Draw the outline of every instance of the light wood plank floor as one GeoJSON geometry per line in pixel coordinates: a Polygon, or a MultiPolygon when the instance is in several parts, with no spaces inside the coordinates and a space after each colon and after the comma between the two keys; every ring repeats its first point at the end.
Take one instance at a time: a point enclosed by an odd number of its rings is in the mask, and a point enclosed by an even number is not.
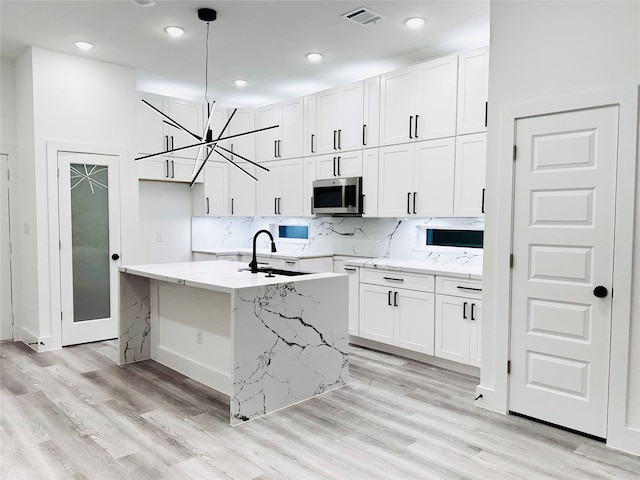
{"type": "Polygon", "coordinates": [[[0,343],[1,378],[0,479],[217,479],[258,480],[295,479],[640,479],[640,458],[609,449],[599,442],[515,416],[504,416],[475,407],[473,397],[477,379],[416,362],[356,347],[351,347],[351,385],[237,427],[229,427],[226,398],[152,361],[117,367],[117,342],[110,341],[65,348],[59,351],[38,354],[19,343],[0,343]]]}

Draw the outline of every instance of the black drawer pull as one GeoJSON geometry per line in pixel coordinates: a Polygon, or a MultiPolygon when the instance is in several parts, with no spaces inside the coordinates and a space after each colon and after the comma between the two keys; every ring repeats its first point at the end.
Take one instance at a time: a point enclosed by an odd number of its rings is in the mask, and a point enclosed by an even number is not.
{"type": "Polygon", "coordinates": [[[382,278],[385,280],[394,281],[402,282],[405,280],[401,278],[387,277],[386,276],[382,278]]]}
{"type": "Polygon", "coordinates": [[[482,290],[482,288],[467,287],[463,286],[458,286],[455,288],[463,290],[476,291],[481,292],[482,290]]]}
{"type": "Polygon", "coordinates": [[[344,270],[349,271],[354,271],[354,272],[358,270],[356,268],[344,267],[344,270]]]}
{"type": "Polygon", "coordinates": [[[467,319],[467,306],[468,302],[464,302],[463,305],[463,319],[467,319]]]}
{"type": "Polygon", "coordinates": [[[475,318],[475,303],[472,303],[471,306],[471,320],[473,321],[477,320],[475,318]]]}
{"type": "Polygon", "coordinates": [[[391,299],[391,297],[392,291],[388,291],[388,306],[392,306],[391,299]]]}

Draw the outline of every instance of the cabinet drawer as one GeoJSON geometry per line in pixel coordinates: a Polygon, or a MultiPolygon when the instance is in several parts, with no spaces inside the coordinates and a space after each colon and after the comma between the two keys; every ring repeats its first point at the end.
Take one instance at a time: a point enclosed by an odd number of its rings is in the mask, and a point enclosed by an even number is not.
{"type": "Polygon", "coordinates": [[[482,299],[482,281],[478,280],[462,279],[452,277],[440,276],[436,276],[436,293],[475,299],[482,299]]]}
{"type": "Polygon", "coordinates": [[[434,276],[430,275],[414,274],[389,270],[371,269],[364,268],[360,270],[360,282],[376,284],[389,287],[410,289],[430,292],[434,292],[434,276]]]}

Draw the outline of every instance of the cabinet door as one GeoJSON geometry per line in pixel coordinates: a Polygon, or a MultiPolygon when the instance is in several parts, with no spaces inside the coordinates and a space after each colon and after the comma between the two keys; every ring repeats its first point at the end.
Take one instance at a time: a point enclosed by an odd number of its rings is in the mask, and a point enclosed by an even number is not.
{"type": "MultiPolygon", "coordinates": [[[[177,148],[189,145],[197,144],[201,140],[203,132],[203,108],[201,104],[184,100],[174,99],[170,99],[168,105],[169,109],[168,114],[175,121],[195,135],[197,138],[179,129],[167,124],[167,131],[171,148],[177,148]]],[[[174,156],[191,159],[195,159],[198,152],[198,148],[193,148],[174,153],[174,156]]]]}
{"type": "MultiPolygon", "coordinates": [[[[230,208],[230,214],[234,216],[255,216],[256,192],[256,181],[241,171],[233,165],[229,165],[229,186],[230,208]]],[[[237,165],[249,173],[256,176],[256,167],[245,162],[237,162],[237,165]]]]}
{"type": "Polygon", "coordinates": [[[392,301],[393,293],[391,289],[382,286],[365,284],[360,284],[359,313],[359,333],[361,337],[391,345],[393,344],[394,326],[394,309],[392,301]]]}
{"type": "Polygon", "coordinates": [[[435,356],[454,361],[464,363],[469,363],[469,337],[471,300],[463,298],[444,295],[436,295],[436,302],[435,333],[435,356]]]}
{"type": "Polygon", "coordinates": [[[300,216],[304,215],[304,168],[302,159],[295,159],[281,162],[281,177],[282,185],[281,192],[278,203],[278,213],[282,215],[291,216],[300,216]]]}
{"type": "Polygon", "coordinates": [[[472,300],[472,312],[470,312],[469,337],[469,364],[473,366],[480,367],[481,365],[481,329],[482,307],[482,301],[476,300],[472,300]]]}
{"type": "Polygon", "coordinates": [[[456,140],[455,180],[454,193],[454,216],[463,217],[475,217],[484,215],[484,203],[485,172],[486,160],[486,133],[459,136],[456,140]]]}
{"type": "Polygon", "coordinates": [[[486,131],[487,123],[488,84],[489,68],[489,48],[482,48],[458,55],[459,57],[457,135],[477,133],[486,131]]]}
{"type": "Polygon", "coordinates": [[[451,217],[453,213],[454,181],[455,149],[455,137],[415,143],[415,167],[414,186],[417,193],[416,204],[416,214],[424,217],[451,217]]]}
{"type": "Polygon", "coordinates": [[[383,147],[379,148],[379,184],[378,213],[379,217],[401,217],[409,215],[412,211],[414,160],[414,144],[404,144],[395,146],[383,147]]]}
{"type": "Polygon", "coordinates": [[[362,149],[363,145],[363,119],[364,83],[362,81],[350,84],[341,88],[340,119],[338,141],[338,151],[345,152],[362,149]]]}
{"type": "Polygon", "coordinates": [[[316,157],[317,179],[323,179],[341,177],[363,176],[363,162],[362,151],[353,151],[351,152],[341,152],[337,154],[333,154],[323,155],[316,157]]]}
{"type": "MultiPolygon", "coordinates": [[[[167,108],[167,100],[161,97],[150,95],[139,95],[136,110],[135,148],[138,154],[151,154],[165,151],[168,147],[168,136],[166,136],[163,117],[140,100],[145,100],[160,111],[165,112],[167,108]]],[[[141,167],[144,172],[151,170],[151,166],[141,167]]]]}
{"type": "Polygon", "coordinates": [[[394,345],[404,348],[432,355],[434,354],[434,294],[409,290],[399,289],[394,291],[393,302],[395,307],[395,326],[394,345]]]}
{"type": "Polygon", "coordinates": [[[279,158],[294,158],[303,156],[303,105],[302,98],[297,98],[290,101],[282,103],[280,107],[281,111],[280,116],[280,142],[278,148],[279,158]]]}
{"type": "Polygon", "coordinates": [[[257,161],[264,161],[276,159],[276,143],[279,138],[280,132],[280,109],[279,105],[275,104],[257,109],[255,113],[255,129],[265,128],[278,124],[278,128],[262,131],[253,135],[255,142],[255,153],[257,161]]]}
{"type": "MultiPolygon", "coordinates": [[[[255,162],[255,154],[254,141],[257,135],[262,135],[259,132],[258,134],[246,135],[234,138],[229,141],[228,146],[222,145],[226,148],[234,152],[235,156],[231,156],[232,160],[239,162],[243,160],[241,157],[247,158],[255,162]]],[[[254,113],[252,109],[238,109],[236,112],[229,125],[229,132],[225,132],[225,136],[231,134],[231,135],[245,133],[255,129],[254,113]]]]}
{"type": "Polygon", "coordinates": [[[312,157],[307,157],[303,158],[304,168],[303,203],[304,217],[314,217],[313,208],[313,182],[316,178],[316,156],[312,157]]]}
{"type": "Polygon", "coordinates": [[[379,143],[380,117],[380,76],[373,77],[364,81],[364,95],[363,106],[364,104],[363,118],[362,143],[365,148],[377,147],[379,143]]]}
{"type": "Polygon", "coordinates": [[[303,127],[304,131],[303,148],[303,155],[306,156],[315,155],[317,152],[317,103],[316,94],[304,96],[303,99],[303,110],[304,118],[303,127]]]}
{"type": "Polygon", "coordinates": [[[135,163],[138,176],[139,179],[152,180],[160,180],[171,181],[171,160],[164,158],[153,158],[151,159],[142,160],[135,163]]]}
{"type": "Polygon", "coordinates": [[[397,144],[412,141],[413,132],[410,128],[410,116],[415,120],[417,100],[417,86],[415,69],[409,68],[381,75],[380,120],[380,129],[379,142],[380,146],[397,144]]]}
{"type": "Polygon", "coordinates": [[[363,150],[363,178],[362,182],[363,194],[363,217],[378,217],[378,182],[379,160],[379,150],[375,148],[363,150]]]}
{"type": "MultiPolygon", "coordinates": [[[[194,164],[195,160],[190,160],[173,157],[171,157],[169,161],[169,180],[177,182],[191,182],[197,170],[194,173],[194,164]]],[[[201,174],[197,179],[195,183],[204,183],[204,175],[201,174]]]]}
{"type": "Polygon", "coordinates": [[[229,195],[228,191],[229,173],[229,165],[225,162],[216,162],[208,161],[204,168],[204,214],[210,216],[224,216],[229,215],[229,195]]]}
{"type": "Polygon", "coordinates": [[[271,170],[268,173],[260,169],[257,175],[259,180],[256,186],[256,216],[272,216],[276,215],[277,209],[277,200],[280,196],[282,182],[281,173],[279,162],[268,162],[263,165],[271,170]]]}
{"type": "Polygon", "coordinates": [[[334,178],[337,176],[337,155],[334,153],[330,154],[320,155],[316,157],[316,175],[317,179],[321,179],[334,178]]]}
{"type": "Polygon", "coordinates": [[[335,273],[344,273],[349,276],[348,309],[348,327],[350,335],[359,336],[359,321],[358,317],[359,307],[359,267],[342,266],[335,273]]]}
{"type": "Polygon", "coordinates": [[[415,112],[418,116],[415,127],[415,136],[417,140],[423,140],[454,136],[456,127],[457,95],[457,56],[454,55],[422,64],[416,67],[418,78],[418,104],[415,112]]]}
{"type": "Polygon", "coordinates": [[[335,88],[329,90],[323,91],[316,94],[317,104],[317,115],[316,113],[317,123],[316,127],[317,133],[317,154],[321,155],[336,152],[338,149],[338,131],[340,123],[341,109],[341,88],[335,88]]]}

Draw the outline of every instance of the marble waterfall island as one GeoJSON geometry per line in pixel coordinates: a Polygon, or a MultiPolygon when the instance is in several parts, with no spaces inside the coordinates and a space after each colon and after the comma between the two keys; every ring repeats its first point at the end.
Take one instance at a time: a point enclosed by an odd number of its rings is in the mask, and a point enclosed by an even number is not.
{"type": "Polygon", "coordinates": [[[299,402],[346,384],[348,380],[348,277],[342,274],[319,273],[294,276],[257,274],[246,271],[246,263],[226,261],[209,261],[120,267],[120,322],[119,339],[121,364],[152,359],[229,396],[230,400],[230,423],[234,425],[299,402]]]}

